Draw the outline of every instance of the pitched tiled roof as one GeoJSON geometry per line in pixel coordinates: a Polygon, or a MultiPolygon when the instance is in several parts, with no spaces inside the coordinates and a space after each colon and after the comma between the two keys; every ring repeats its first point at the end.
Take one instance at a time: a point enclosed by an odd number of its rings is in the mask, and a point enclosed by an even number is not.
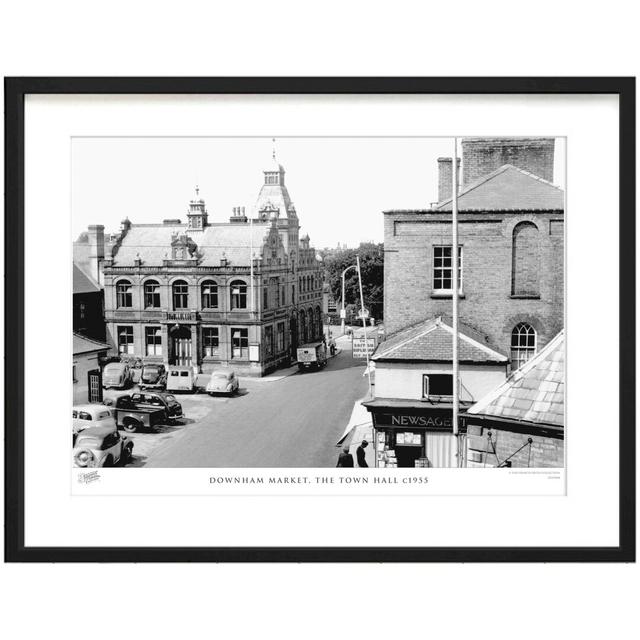
{"type": "Polygon", "coordinates": [[[222,223],[209,225],[203,231],[189,231],[186,225],[166,225],[162,224],[132,225],[114,256],[114,265],[133,265],[138,253],[144,265],[162,266],[163,260],[171,257],[171,236],[177,233],[187,235],[197,244],[197,250],[202,256],[198,263],[201,266],[219,266],[222,258],[226,258],[231,266],[249,266],[251,249],[259,258],[263,245],[264,239],[270,228],[269,223],[239,224],[222,223]]]}
{"type": "Polygon", "coordinates": [[[564,331],[561,331],[557,336],[523,366],[510,375],[504,383],[469,409],[468,413],[496,418],[504,418],[510,421],[520,421],[557,426],[564,426],[564,331]]]}
{"type": "Polygon", "coordinates": [[[91,339],[77,333],[73,333],[73,354],[78,355],[83,353],[92,352],[111,349],[109,345],[91,339]]]}
{"type": "Polygon", "coordinates": [[[101,288],[100,287],[91,276],[86,273],[74,262],[73,267],[73,294],[100,292],[101,288]]]}
{"type": "MultiPolygon", "coordinates": [[[[458,210],[463,211],[471,211],[512,210],[516,211],[537,210],[564,210],[564,191],[545,180],[512,165],[506,164],[463,189],[458,196],[458,210]]],[[[435,210],[444,211],[452,211],[452,200],[448,199],[436,205],[435,210]]]]}
{"type": "MultiPolygon", "coordinates": [[[[440,316],[412,326],[390,336],[378,346],[372,358],[375,361],[410,361],[433,362],[452,362],[453,336],[451,325],[446,318],[440,316]]],[[[496,350],[485,338],[470,327],[459,323],[459,339],[458,343],[459,361],[467,363],[507,363],[507,357],[496,350]]]]}

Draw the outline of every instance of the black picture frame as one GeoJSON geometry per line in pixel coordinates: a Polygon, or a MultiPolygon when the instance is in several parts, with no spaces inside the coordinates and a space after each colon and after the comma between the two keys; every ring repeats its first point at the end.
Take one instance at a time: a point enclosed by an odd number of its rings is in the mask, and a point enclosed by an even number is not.
{"type": "Polygon", "coordinates": [[[635,562],[635,145],[635,77],[359,77],[225,77],[213,78],[169,77],[5,77],[5,486],[5,562],[425,562],[635,562]],[[620,291],[620,354],[619,425],[619,545],[610,547],[292,547],[170,547],[26,547],[24,537],[25,498],[24,485],[25,454],[24,437],[24,258],[24,179],[25,137],[24,104],[26,94],[231,94],[615,94],[619,97],[620,227],[619,287],[620,291]]]}

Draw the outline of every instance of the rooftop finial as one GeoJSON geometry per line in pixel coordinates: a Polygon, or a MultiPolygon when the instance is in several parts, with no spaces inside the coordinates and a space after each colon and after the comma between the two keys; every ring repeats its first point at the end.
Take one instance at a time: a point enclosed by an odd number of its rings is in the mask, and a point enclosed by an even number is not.
{"type": "Polygon", "coordinates": [[[196,183],[195,189],[196,197],[198,197],[199,193],[199,187],[196,183]]]}
{"type": "Polygon", "coordinates": [[[275,138],[272,138],[272,142],[273,146],[272,151],[272,159],[275,160],[276,158],[276,152],[275,145],[276,141],[275,138]]]}

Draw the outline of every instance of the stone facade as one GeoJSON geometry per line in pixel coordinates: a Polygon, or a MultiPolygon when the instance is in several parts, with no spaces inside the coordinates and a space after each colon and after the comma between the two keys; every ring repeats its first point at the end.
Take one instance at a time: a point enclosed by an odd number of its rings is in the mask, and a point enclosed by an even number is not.
{"type": "Polygon", "coordinates": [[[262,375],[294,361],[298,344],[322,338],[322,267],[307,236],[299,239],[299,221],[284,186],[284,170],[279,164],[276,172],[270,166],[264,173],[269,199],[264,197],[264,186],[253,216],[245,217],[244,208],[236,207],[228,223],[210,223],[204,202],[197,192],[189,207],[187,225],[172,218],[159,225],[133,225],[125,220],[111,255],[106,257],[103,264],[107,337],[115,351],[126,357],[192,367],[206,373],[221,366],[232,366],[239,374],[262,375]],[[280,189],[280,200],[274,197],[280,189]]]}

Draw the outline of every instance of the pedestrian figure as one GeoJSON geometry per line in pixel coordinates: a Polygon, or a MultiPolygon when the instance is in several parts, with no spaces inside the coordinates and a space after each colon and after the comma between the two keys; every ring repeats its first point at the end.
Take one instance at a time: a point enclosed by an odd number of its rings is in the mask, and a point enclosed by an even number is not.
{"type": "Polygon", "coordinates": [[[368,467],[365,457],[365,449],[368,445],[368,441],[365,439],[357,449],[356,451],[358,466],[361,467],[368,467]]]}
{"type": "Polygon", "coordinates": [[[338,461],[336,467],[354,467],[354,462],[352,454],[350,454],[348,446],[345,446],[339,456],[338,461]]]}

